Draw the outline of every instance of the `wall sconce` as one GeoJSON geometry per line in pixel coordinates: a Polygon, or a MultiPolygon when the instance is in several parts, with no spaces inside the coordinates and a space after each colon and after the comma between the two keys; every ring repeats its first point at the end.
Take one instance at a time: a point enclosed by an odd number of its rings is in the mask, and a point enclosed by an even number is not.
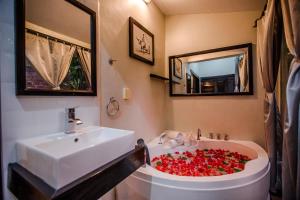
{"type": "Polygon", "coordinates": [[[147,4],[150,4],[152,0],[145,0],[143,1],[147,4]]]}

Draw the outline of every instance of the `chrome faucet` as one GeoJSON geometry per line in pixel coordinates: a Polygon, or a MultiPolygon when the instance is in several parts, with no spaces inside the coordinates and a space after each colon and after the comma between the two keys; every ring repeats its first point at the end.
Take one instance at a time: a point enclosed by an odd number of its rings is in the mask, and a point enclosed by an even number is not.
{"type": "Polygon", "coordinates": [[[201,130],[202,129],[198,128],[197,133],[197,140],[200,140],[202,135],[201,134],[201,130]]]}
{"type": "Polygon", "coordinates": [[[229,135],[227,134],[224,135],[224,140],[227,141],[229,140],[229,135]]]}
{"type": "Polygon", "coordinates": [[[75,133],[76,131],[76,126],[79,125],[83,124],[83,123],[80,119],[76,118],[75,117],[75,108],[76,108],[78,107],[75,107],[71,108],[66,108],[66,118],[65,129],[65,133],[68,134],[75,133]]]}

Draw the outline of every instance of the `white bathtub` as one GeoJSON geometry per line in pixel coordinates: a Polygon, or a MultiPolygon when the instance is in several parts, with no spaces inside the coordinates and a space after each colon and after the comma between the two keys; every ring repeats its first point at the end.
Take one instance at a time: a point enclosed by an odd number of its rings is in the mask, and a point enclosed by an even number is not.
{"type": "Polygon", "coordinates": [[[269,199],[269,174],[270,166],[268,157],[266,153],[260,146],[253,142],[232,140],[228,141],[223,141],[203,139],[199,142],[197,147],[187,147],[181,146],[174,149],[166,148],[159,143],[159,139],[157,138],[148,144],[151,159],[156,156],[177,151],[191,150],[193,148],[198,148],[202,149],[209,148],[215,149],[219,148],[237,152],[249,156],[252,160],[246,163],[244,171],[227,175],[218,176],[198,177],[177,176],[161,172],[148,165],[139,169],[124,181],[117,187],[117,195],[119,200],[265,200],[269,199]]]}

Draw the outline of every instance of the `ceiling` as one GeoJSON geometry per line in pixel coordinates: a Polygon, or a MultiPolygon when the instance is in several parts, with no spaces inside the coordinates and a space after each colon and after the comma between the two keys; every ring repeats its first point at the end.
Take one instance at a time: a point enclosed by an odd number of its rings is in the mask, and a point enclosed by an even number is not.
{"type": "Polygon", "coordinates": [[[229,12],[248,11],[259,10],[263,10],[264,5],[266,0],[153,0],[154,2],[160,9],[165,15],[173,15],[186,14],[209,13],[229,12]]]}

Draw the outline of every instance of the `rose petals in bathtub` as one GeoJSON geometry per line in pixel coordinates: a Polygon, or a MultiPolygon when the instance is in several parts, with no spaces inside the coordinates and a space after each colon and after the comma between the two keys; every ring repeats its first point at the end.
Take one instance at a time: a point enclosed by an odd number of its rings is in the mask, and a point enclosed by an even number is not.
{"type": "Polygon", "coordinates": [[[237,152],[231,152],[226,150],[218,149],[206,149],[202,150],[198,149],[193,152],[187,151],[183,152],[179,152],[164,154],[153,158],[151,162],[152,166],[158,170],[163,172],[175,175],[184,176],[218,176],[222,175],[235,173],[244,170],[245,164],[250,160],[248,156],[240,154],[237,152]]]}

